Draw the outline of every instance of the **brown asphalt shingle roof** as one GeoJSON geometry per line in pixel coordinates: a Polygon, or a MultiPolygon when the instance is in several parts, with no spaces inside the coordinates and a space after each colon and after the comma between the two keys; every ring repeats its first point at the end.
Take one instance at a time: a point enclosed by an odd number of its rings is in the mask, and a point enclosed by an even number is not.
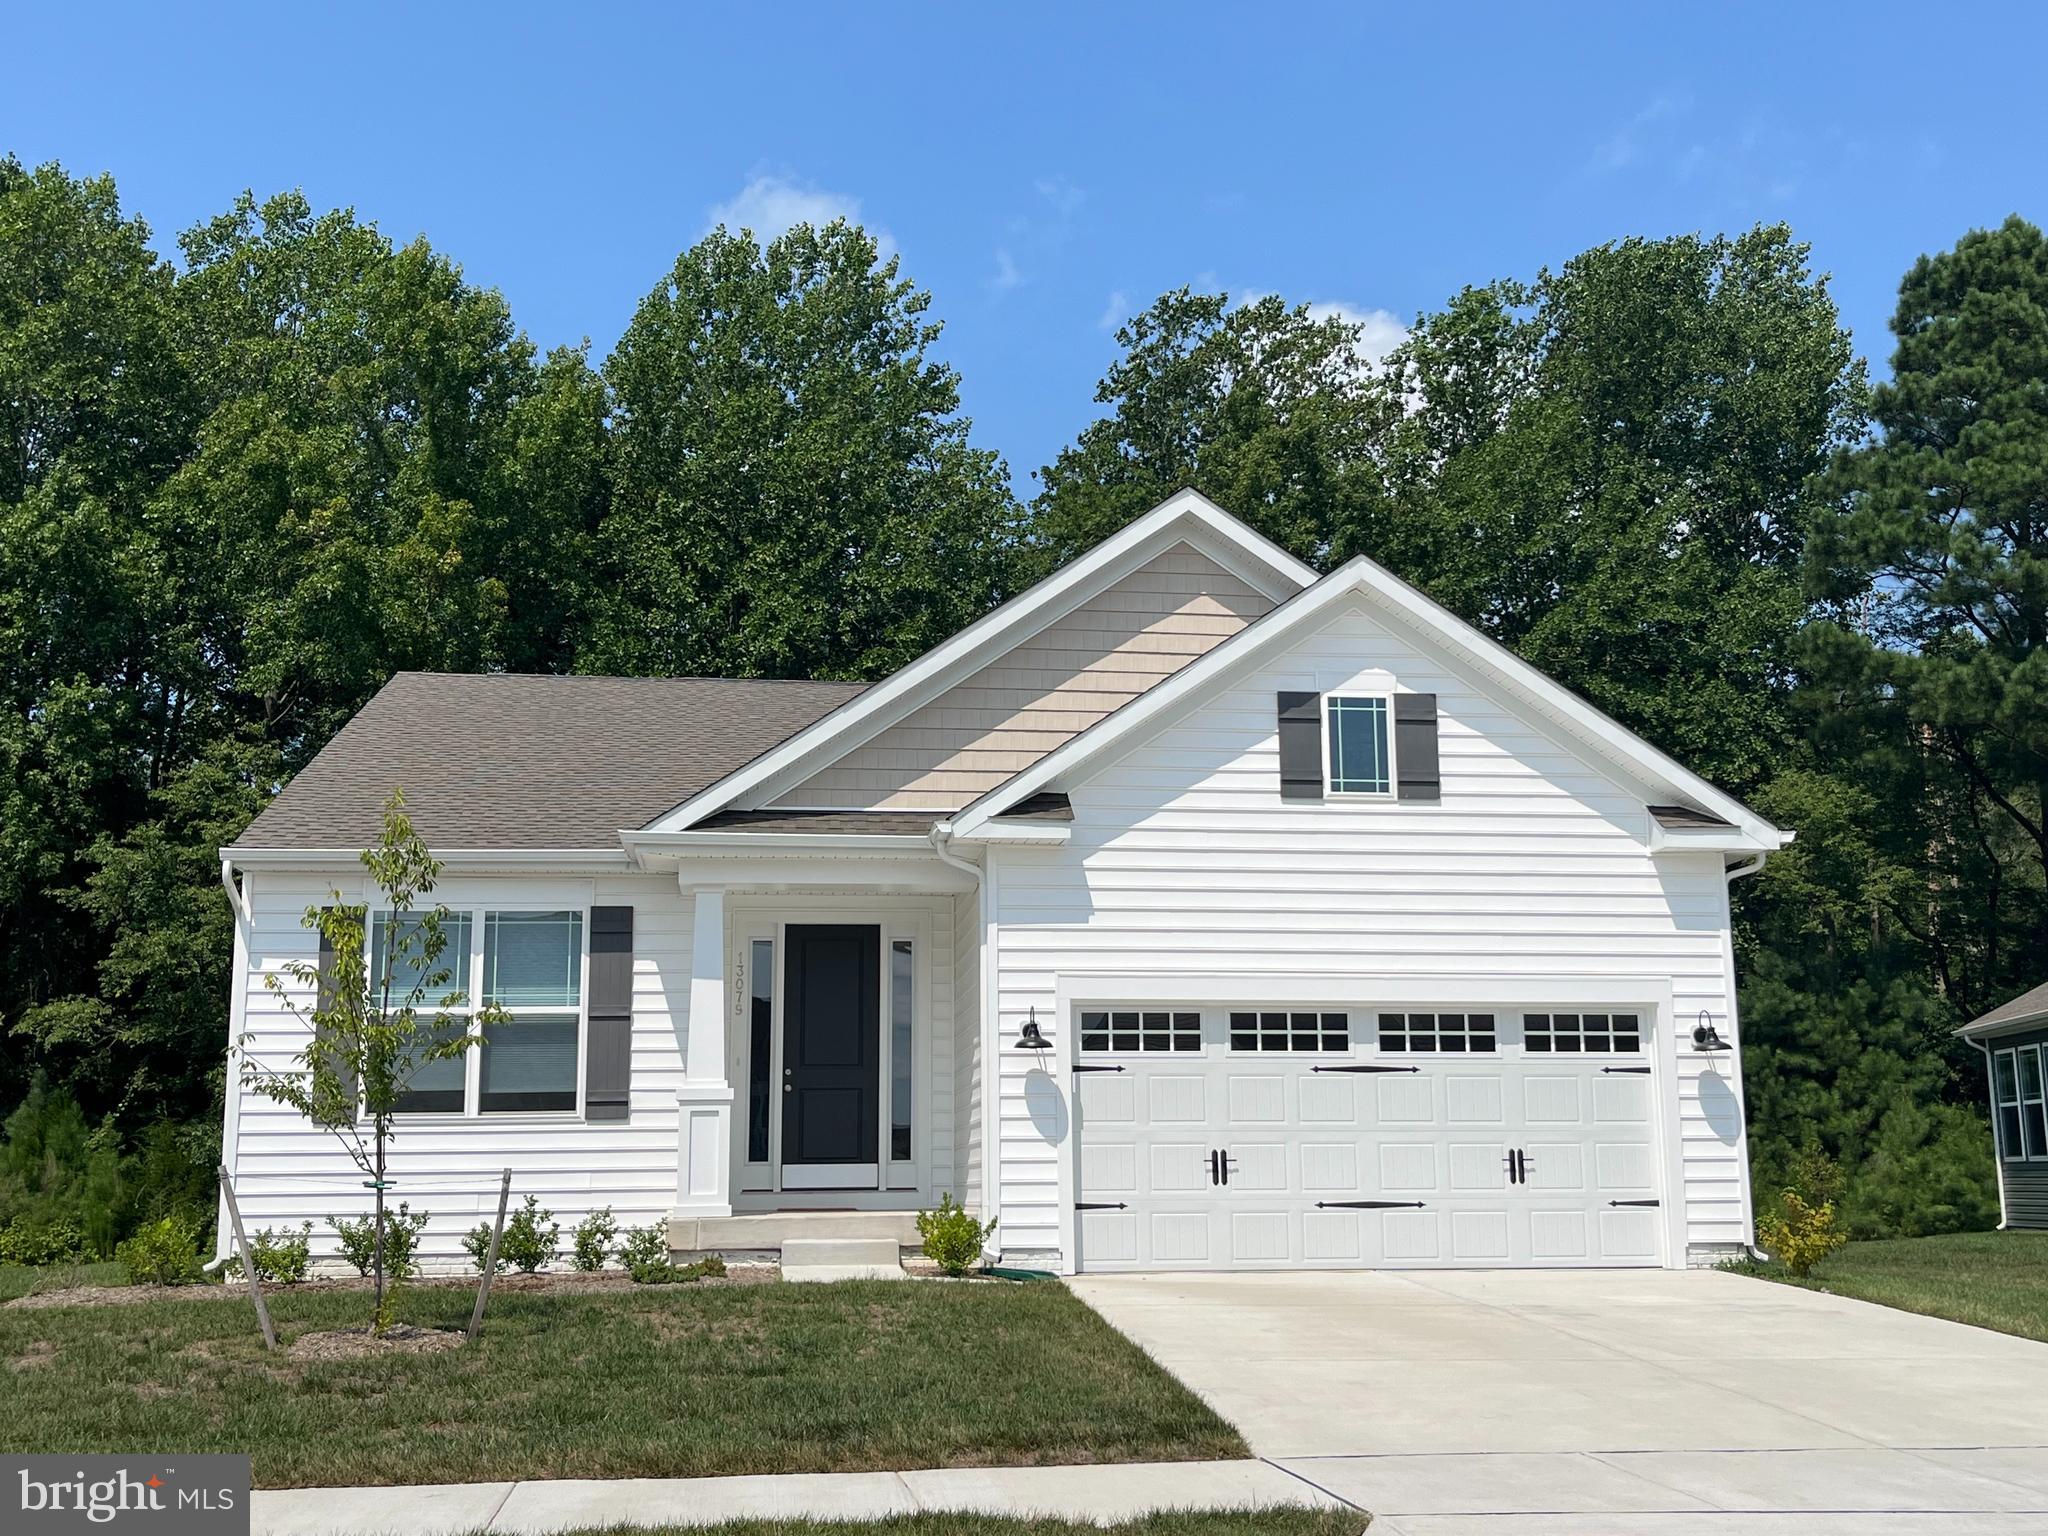
{"type": "Polygon", "coordinates": [[[645,825],[859,694],[861,684],[759,680],[398,673],[303,769],[237,840],[238,848],[358,848],[376,841],[383,805],[393,787],[402,787],[415,828],[435,849],[618,849],[618,831],[645,825]]]}

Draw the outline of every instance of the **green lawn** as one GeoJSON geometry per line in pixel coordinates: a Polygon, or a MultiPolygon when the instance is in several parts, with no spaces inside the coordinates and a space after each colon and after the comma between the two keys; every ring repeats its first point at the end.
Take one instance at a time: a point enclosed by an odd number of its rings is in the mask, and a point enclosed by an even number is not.
{"type": "Polygon", "coordinates": [[[58,1265],[38,1268],[13,1265],[0,1265],[0,1303],[26,1295],[81,1286],[118,1286],[126,1283],[125,1272],[116,1262],[58,1265]]]}
{"type": "Polygon", "coordinates": [[[2048,1342],[2048,1232],[1981,1232],[1922,1238],[1853,1242],[1820,1265],[1806,1282],[1795,1281],[1775,1267],[1752,1271],[1773,1279],[2048,1342]]]}
{"type": "Polygon", "coordinates": [[[970,1513],[929,1513],[876,1520],[833,1522],[805,1520],[747,1520],[702,1527],[659,1527],[566,1532],[562,1536],[1361,1536],[1369,1516],[1357,1511],[1285,1508],[1235,1512],[1170,1512],[1104,1526],[1047,1518],[1022,1518],[970,1513]]]}
{"type": "MultiPolygon", "coordinates": [[[[129,1306],[0,1309],[0,1452],[251,1452],[259,1486],[381,1484],[525,1478],[668,1476],[1247,1456],[1237,1432],[1061,1286],[862,1282],[495,1295],[481,1344],[444,1353],[317,1361],[264,1353],[251,1310],[238,1300],[175,1297],[129,1306]]],[[[367,1308],[362,1293],[279,1292],[272,1301],[282,1338],[361,1323],[367,1308]]],[[[430,1327],[461,1327],[472,1299],[467,1288],[412,1287],[400,1294],[400,1320],[430,1327]]]]}

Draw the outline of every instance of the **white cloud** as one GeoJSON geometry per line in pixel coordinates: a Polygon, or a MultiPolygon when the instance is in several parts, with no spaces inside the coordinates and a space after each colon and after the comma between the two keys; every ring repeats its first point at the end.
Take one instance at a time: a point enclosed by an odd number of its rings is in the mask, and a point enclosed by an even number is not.
{"type": "Polygon", "coordinates": [[[1110,292],[1103,311],[1097,322],[1098,328],[1106,332],[1114,332],[1130,314],[1130,307],[1127,295],[1123,289],[1110,292]]]}
{"type": "Polygon", "coordinates": [[[764,245],[802,223],[821,228],[838,218],[863,227],[877,243],[881,258],[886,260],[899,249],[887,229],[863,221],[859,198],[829,191],[779,175],[756,175],[730,200],[710,208],[705,232],[720,225],[735,233],[746,228],[764,245]]]}
{"type": "Polygon", "coordinates": [[[1086,192],[1062,176],[1037,179],[1034,185],[1040,196],[1051,205],[1057,219],[1063,224],[1070,221],[1085,200],[1086,192]]]}
{"type": "Polygon", "coordinates": [[[1656,131],[1658,124],[1686,115],[1692,108],[1691,98],[1682,94],[1667,93],[1658,95],[1596,147],[1592,160],[1594,169],[1612,172],[1627,168],[1644,159],[1650,152],[1650,141],[1661,136],[1656,131]]]}
{"type": "Polygon", "coordinates": [[[1007,248],[998,248],[995,254],[996,264],[995,274],[989,279],[989,286],[997,292],[1005,292],[1015,288],[1025,280],[1007,248]]]}

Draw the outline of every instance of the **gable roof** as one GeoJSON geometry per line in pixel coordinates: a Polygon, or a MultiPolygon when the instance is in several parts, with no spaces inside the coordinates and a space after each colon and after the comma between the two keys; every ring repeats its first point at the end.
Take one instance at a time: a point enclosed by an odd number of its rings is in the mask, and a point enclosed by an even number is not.
{"type": "Polygon", "coordinates": [[[1973,1034],[2048,1020],[2048,981],[1971,1020],[1958,1033],[1973,1034]]]}
{"type": "Polygon", "coordinates": [[[394,785],[403,788],[416,829],[433,848],[448,849],[619,850],[619,829],[642,825],[858,695],[864,685],[834,682],[405,672],[395,675],[258,816],[228,853],[254,849],[353,850],[377,841],[383,807],[394,785]]]}
{"type": "Polygon", "coordinates": [[[648,832],[678,832],[701,824],[704,819],[728,808],[758,808],[760,802],[836,760],[1138,566],[1181,542],[1214,558],[1274,600],[1287,600],[1316,581],[1315,571],[1192,489],[1184,489],[1030,588],[820,720],[643,827],[648,832]]]}
{"type": "Polygon", "coordinates": [[[1561,727],[1600,759],[1623,768],[1631,777],[1664,788],[1708,817],[1727,823],[1746,848],[1777,849],[1793,839],[1783,831],[1365,556],[1358,556],[1249,625],[1160,684],[957,812],[947,828],[954,836],[971,837],[1014,803],[1053,788],[1070,788],[1076,777],[1148,726],[1163,723],[1230,672],[1255,660],[1354,599],[1390,612],[1561,727]]]}

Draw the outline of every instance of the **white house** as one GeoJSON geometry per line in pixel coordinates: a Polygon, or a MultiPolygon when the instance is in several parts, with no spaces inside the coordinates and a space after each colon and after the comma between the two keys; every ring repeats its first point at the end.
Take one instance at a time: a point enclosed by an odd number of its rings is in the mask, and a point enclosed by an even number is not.
{"type": "MultiPolygon", "coordinates": [[[[357,859],[394,784],[447,870],[439,888],[471,995],[503,1000],[515,1018],[469,1057],[426,1074],[394,1149],[398,1196],[433,1214],[422,1249],[430,1263],[461,1263],[460,1235],[493,1207],[499,1169],[569,1223],[605,1205],[626,1225],[666,1219],[677,1250],[759,1251],[816,1233],[910,1237],[910,1213],[947,1193],[1001,1221],[992,1245],[1004,1261],[1063,1269],[1701,1264],[1751,1238],[1728,885],[1791,838],[1365,558],[1321,577],[1195,493],[1186,491],[888,679],[876,684],[404,674],[393,679],[221,857],[239,917],[230,1033],[267,1067],[287,1071],[302,1028],[265,979],[318,954],[307,907],[367,897],[357,859]]],[[[253,1226],[358,1213],[368,1196],[333,1138],[238,1084],[231,1059],[224,1155],[253,1226]]]]}

